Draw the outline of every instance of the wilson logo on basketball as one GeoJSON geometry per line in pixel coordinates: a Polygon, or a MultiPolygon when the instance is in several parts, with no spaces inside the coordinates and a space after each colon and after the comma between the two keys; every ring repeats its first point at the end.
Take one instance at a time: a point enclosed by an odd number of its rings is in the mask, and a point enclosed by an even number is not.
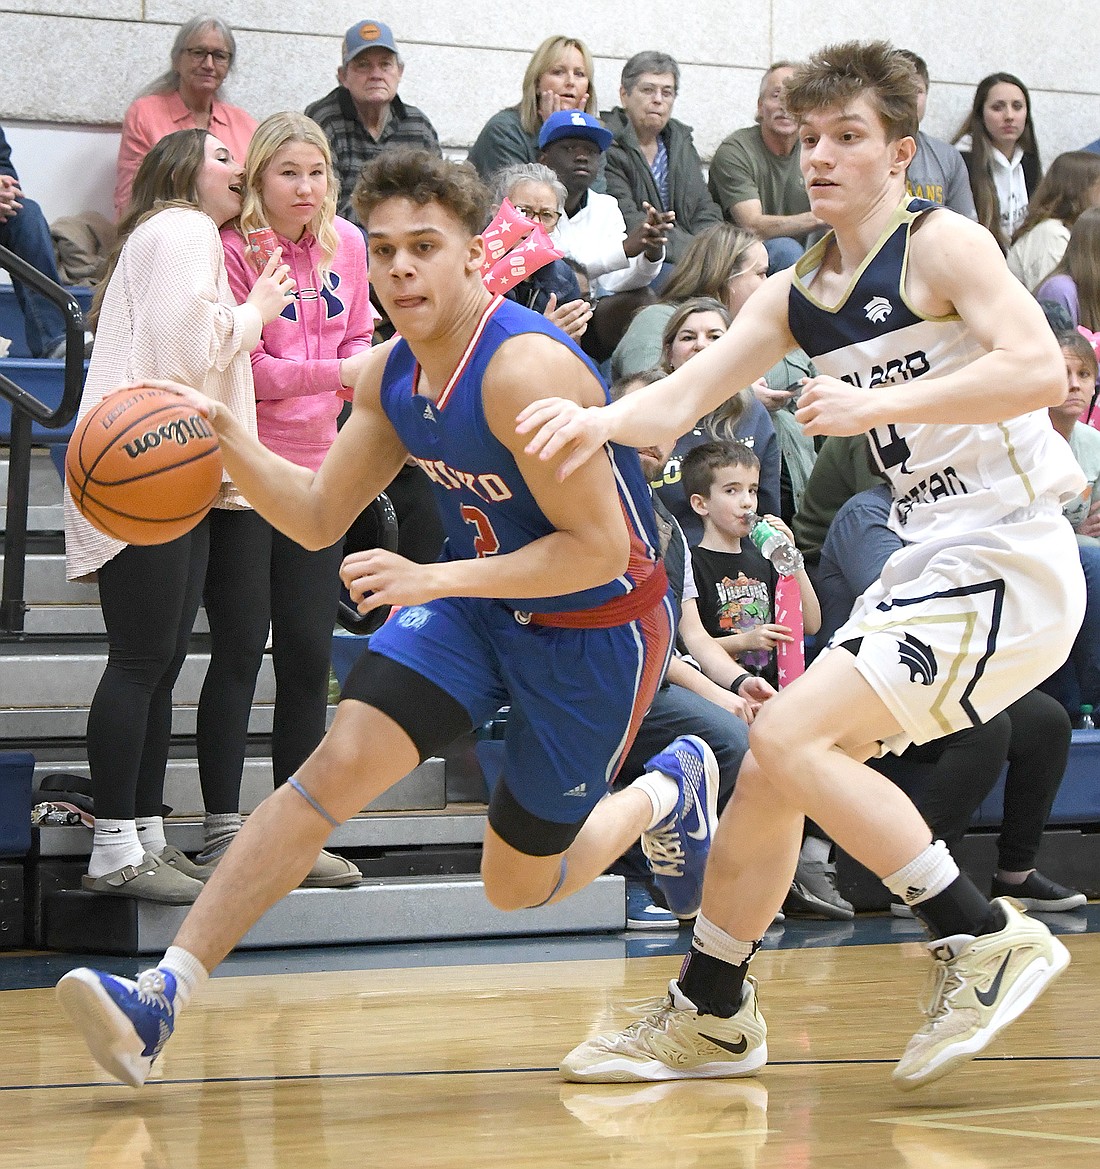
{"type": "Polygon", "coordinates": [[[132,459],[138,459],[149,450],[157,448],[163,443],[174,443],[181,447],[196,439],[209,439],[215,435],[202,415],[194,414],[185,419],[179,419],[164,423],[134,440],[123,444],[123,450],[132,459]]]}

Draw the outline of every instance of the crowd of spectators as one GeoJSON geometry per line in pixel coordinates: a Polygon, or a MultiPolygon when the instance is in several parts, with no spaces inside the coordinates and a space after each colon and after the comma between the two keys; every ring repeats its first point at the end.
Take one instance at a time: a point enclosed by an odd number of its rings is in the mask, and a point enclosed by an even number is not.
{"type": "MultiPolygon", "coordinates": [[[[644,378],[674,370],[720,336],[767,275],[796,263],[824,234],[810,207],[799,166],[799,126],[784,107],[784,85],[797,63],[777,60],[761,76],[753,123],[730,132],[705,168],[688,125],[672,116],[682,86],[679,63],[661,49],[637,52],[622,68],[617,105],[598,109],[590,49],[576,37],[556,35],[534,50],[522,79],[519,102],[488,117],[467,157],[497,197],[546,233],[558,256],[507,293],[550,319],[581,345],[608,377],[644,378]]],[[[122,263],[152,228],[135,222],[135,176],[163,139],[182,130],[200,131],[232,167],[247,160],[247,172],[216,213],[193,191],[170,218],[202,227],[204,279],[212,284],[212,330],[276,277],[251,262],[244,233],[251,227],[274,227],[296,285],[295,304],[246,341],[231,328],[223,340],[264,441],[308,466],[319,462],[354,374],[354,354],[388,332],[367,304],[367,269],[350,195],[362,167],[381,151],[412,148],[442,154],[430,117],[398,96],[406,65],[390,27],[370,18],[349,27],[341,42],[336,87],[297,114],[274,115],[262,125],[221,95],[238,53],[233,31],[217,17],[199,15],[181,27],[171,48],[169,70],[146,87],[124,114],[114,202],[125,226],[122,263]],[[355,311],[333,329],[334,304],[355,311]]],[[[1080,357],[1100,326],[1100,150],[1096,144],[1056,157],[1044,177],[1027,85],[999,71],[981,80],[954,145],[920,132],[907,176],[908,194],[979,221],[995,236],[1017,277],[1089,338],[1064,342],[1071,390],[1052,424],[1094,462],[1099,458],[1080,433],[1095,404],[1096,364],[1080,357]]],[[[658,510],[692,547],[702,539],[705,511],[685,494],[680,467],[692,449],[730,442],[753,469],[752,507],[792,534],[808,559],[807,605],[839,539],[832,521],[842,518],[873,580],[880,566],[868,541],[885,527],[884,498],[863,437],[812,442],[794,419],[802,381],[817,373],[805,353],[795,350],[754,386],[731,386],[726,404],[649,463],[658,510]]],[[[307,659],[319,657],[340,548],[305,561],[243,505],[216,513],[200,557],[191,555],[176,637],[152,672],[158,702],[170,691],[202,574],[217,650],[203,703],[239,712],[232,750],[210,732],[203,791],[217,792],[206,860],[216,861],[239,821],[236,805],[251,689],[269,620],[276,624],[276,643],[296,644],[291,616],[272,607],[280,573],[295,584],[315,619],[307,659]],[[232,570],[241,548],[254,546],[250,575],[232,570]],[[246,602],[259,587],[268,600],[254,612],[246,602]]],[[[747,555],[721,584],[723,607],[711,614],[713,627],[737,628],[724,650],[753,676],[775,679],[775,645],[790,633],[773,621],[771,607],[748,605],[760,593],[756,559],[747,555]]],[[[23,197],[0,130],[0,241],[55,279],[47,227],[35,203],[23,197]]],[[[276,778],[284,778],[323,731],[323,677],[311,668],[309,685],[293,706],[313,711],[306,729],[284,726],[288,744],[276,778]]],[[[33,354],[53,358],[63,353],[64,330],[47,305],[16,283],[33,354]]],[[[1086,629],[1071,699],[1055,689],[1071,720],[1081,700],[1100,703],[1100,649],[1086,629]]],[[[801,872],[802,906],[847,916],[819,847],[812,868],[801,872]]],[[[1013,878],[1032,864],[1037,813],[1032,809],[1027,841],[1003,863],[1013,878]]],[[[1087,570],[1094,561],[1093,502],[1074,522],[1087,570]]],[[[842,621],[852,597],[823,588],[824,632],[842,621]]],[[[919,81],[918,121],[924,115],[930,76],[923,58],[902,48],[919,81]]],[[[116,547],[76,567],[98,572],[110,595],[116,547]]],[[[107,859],[123,853],[102,846],[91,876],[102,891],[114,891],[107,859]]],[[[129,832],[126,864],[155,872],[129,832]]],[[[120,821],[133,817],[133,795],[104,802],[120,821]]],[[[668,918],[647,902],[634,924],[652,925],[668,918]]],[[[160,789],[143,774],[139,813],[160,789]]],[[[167,885],[202,879],[176,865],[167,885]]],[[[934,777],[948,771],[942,752],[929,762],[934,777]]],[[[335,884],[348,872],[329,857],[335,884]]],[[[750,717],[747,702],[722,715],[750,717]]],[[[292,693],[288,671],[278,694],[292,693]]]]}

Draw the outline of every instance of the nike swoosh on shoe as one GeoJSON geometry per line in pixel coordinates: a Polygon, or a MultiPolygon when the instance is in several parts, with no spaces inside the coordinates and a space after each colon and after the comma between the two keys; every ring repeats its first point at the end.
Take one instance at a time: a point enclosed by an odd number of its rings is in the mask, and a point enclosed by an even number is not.
{"type": "Polygon", "coordinates": [[[1010,950],[1005,956],[999,969],[988,989],[984,991],[975,990],[975,996],[983,1006],[989,1007],[996,1001],[1006,969],[1014,951],[1010,950]]]}

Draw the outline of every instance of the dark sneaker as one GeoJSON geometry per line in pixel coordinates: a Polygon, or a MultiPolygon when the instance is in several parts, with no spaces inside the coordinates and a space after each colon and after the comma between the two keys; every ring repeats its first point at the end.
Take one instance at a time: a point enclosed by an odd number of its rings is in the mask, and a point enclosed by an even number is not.
{"type": "Polygon", "coordinates": [[[702,739],[691,735],[679,737],[665,750],[646,762],[646,771],[659,771],[678,782],[680,794],[676,809],[657,825],[641,835],[641,847],[648,860],[656,884],[672,913],[681,918],[697,915],[702,900],[703,874],[717,822],[718,765],[712,750],[702,739]]]}
{"type": "Polygon", "coordinates": [[[113,1077],[135,1088],[143,1085],[155,1060],[174,1030],[175,975],[157,968],[142,972],[135,981],[87,968],[77,968],[64,975],[57,985],[57,996],[66,1014],[81,1033],[97,1063],[113,1077]]]}
{"type": "Polygon", "coordinates": [[[815,916],[838,920],[851,920],[854,916],[854,907],[839,894],[836,885],[836,864],[824,861],[799,859],[793,883],[782,908],[791,916],[815,916]]]}
{"type": "Polygon", "coordinates": [[[1056,883],[1036,870],[1029,874],[1021,884],[1010,884],[993,877],[991,897],[1011,897],[1018,901],[1028,910],[1040,912],[1060,912],[1086,905],[1087,895],[1056,883]]]}

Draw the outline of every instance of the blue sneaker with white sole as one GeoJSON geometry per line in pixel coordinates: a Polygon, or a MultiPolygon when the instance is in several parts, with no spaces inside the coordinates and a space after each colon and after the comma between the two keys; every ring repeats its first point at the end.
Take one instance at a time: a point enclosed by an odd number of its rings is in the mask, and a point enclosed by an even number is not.
{"type": "Polygon", "coordinates": [[[674,811],[656,826],[642,834],[641,846],[649,862],[654,879],[672,913],[683,919],[697,915],[702,900],[703,874],[717,822],[718,765],[712,749],[699,737],[688,735],[678,738],[646,763],[646,772],[657,771],[675,780],[681,792],[674,811]]]}
{"type": "Polygon", "coordinates": [[[681,923],[677,916],[655,902],[644,882],[628,879],[626,883],[626,929],[631,930],[678,930],[681,923]]]}
{"type": "Polygon", "coordinates": [[[57,986],[58,999],[67,1016],[81,1033],[94,1059],[106,1071],[120,1081],[136,1088],[144,1084],[155,1060],[174,1030],[175,975],[158,968],[143,971],[135,981],[87,968],[77,968],[63,976],[57,986]]]}

